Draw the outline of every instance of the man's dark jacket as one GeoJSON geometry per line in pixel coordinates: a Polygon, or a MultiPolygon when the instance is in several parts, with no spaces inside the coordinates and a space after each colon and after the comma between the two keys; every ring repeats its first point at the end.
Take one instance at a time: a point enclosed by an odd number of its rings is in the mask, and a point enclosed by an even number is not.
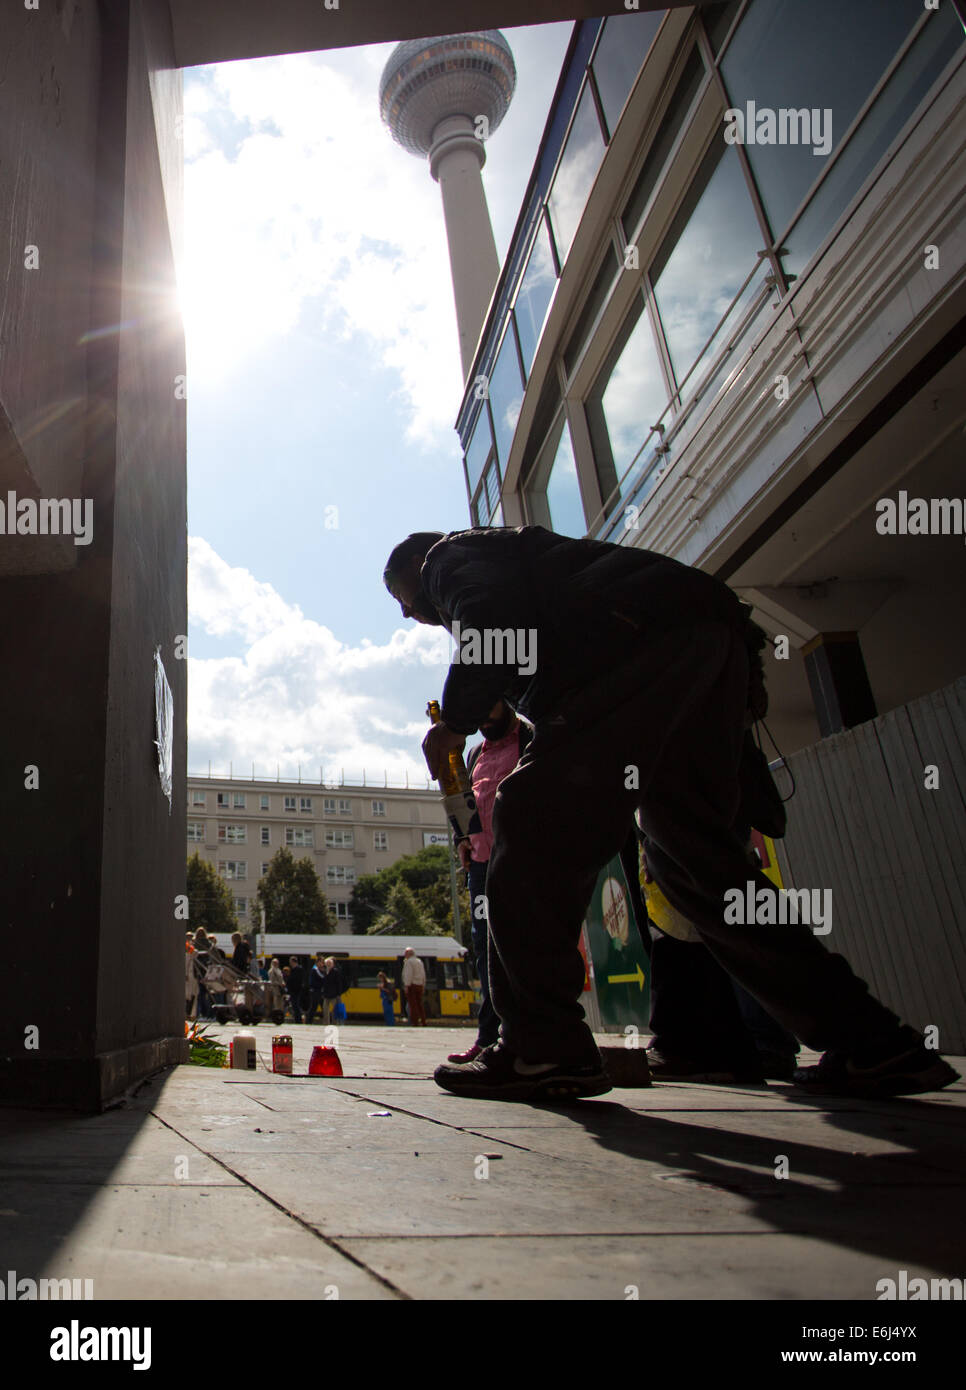
{"type": "Polygon", "coordinates": [[[429,550],[421,570],[422,585],[450,632],[457,621],[461,631],[511,630],[536,631],[536,667],[532,675],[519,675],[518,665],[527,665],[518,646],[515,661],[502,665],[453,661],[446,681],[441,704],[442,719],[454,731],[468,734],[476,730],[500,697],[531,722],[555,714],[564,695],[600,682],[617,665],[643,653],[650,638],[706,620],[722,621],[742,632],[747,626],[746,611],[734,593],[718,579],[654,552],[585,539],[569,539],[535,525],[516,528],[478,528],[449,534],[429,550]]]}

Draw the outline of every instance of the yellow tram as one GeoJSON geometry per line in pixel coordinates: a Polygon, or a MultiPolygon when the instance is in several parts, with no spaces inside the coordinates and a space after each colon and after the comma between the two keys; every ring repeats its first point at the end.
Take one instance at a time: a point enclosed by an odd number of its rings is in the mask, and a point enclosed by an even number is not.
{"type": "Polygon", "coordinates": [[[401,976],[404,950],[409,946],[422,961],[426,972],[424,1007],[428,1018],[469,1018],[478,1012],[480,995],[470,984],[467,972],[466,949],[450,937],[331,934],[306,935],[264,933],[256,932],[254,938],[259,965],[277,956],[280,966],[288,965],[291,956],[296,956],[302,966],[310,968],[319,953],[335,959],[349,986],[342,997],[349,1019],[381,1021],[383,1017],[377,975],[382,970],[398,988],[394,1007],[397,1018],[402,1016],[401,976]]]}

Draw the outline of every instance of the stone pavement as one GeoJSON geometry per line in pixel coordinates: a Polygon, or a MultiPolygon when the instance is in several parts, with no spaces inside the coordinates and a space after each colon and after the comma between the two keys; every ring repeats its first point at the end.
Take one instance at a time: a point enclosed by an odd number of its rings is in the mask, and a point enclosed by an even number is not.
{"type": "MultiPolygon", "coordinates": [[[[808,1097],[778,1082],[761,1088],[658,1083],[559,1108],[469,1100],[441,1092],[430,1079],[433,1066],[473,1037],[462,1029],[349,1026],[339,1032],[343,1079],[276,1076],[268,1070],[273,1026],[257,1027],[260,1068],[255,1073],[180,1066],[144,1083],[129,1100],[98,1117],[0,1109],[0,1244],[4,1268],[33,1278],[92,1278],[99,1299],[628,1299],[871,1299],[881,1278],[966,1276],[961,1243],[966,1201],[966,1084],[929,1097],[872,1103],[808,1097]]],[[[286,1026],[295,1039],[295,1069],[303,1072],[322,1027],[286,1026]]]]}

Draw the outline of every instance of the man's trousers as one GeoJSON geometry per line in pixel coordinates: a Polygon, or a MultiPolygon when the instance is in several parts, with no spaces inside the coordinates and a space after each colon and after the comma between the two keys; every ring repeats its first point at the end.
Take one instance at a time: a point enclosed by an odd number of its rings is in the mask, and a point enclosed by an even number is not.
{"type": "Polygon", "coordinates": [[[718,962],[793,1034],[815,1049],[843,1048],[892,1031],[898,1020],[873,998],[842,957],[828,952],[805,924],[766,925],[726,923],[725,891],[739,888],[744,902],[747,884],[774,897],[777,889],[749,860],[733,828],[740,800],[739,769],[749,677],[748,657],[742,634],[723,624],[707,622],[652,637],[622,665],[596,674],[535,726],[534,739],[496,794],[493,822],[494,845],[487,878],[490,937],[490,986],[505,1043],[525,1061],[592,1062],[598,1053],[579,1004],[585,969],[576,943],[599,870],[620,851],[638,807],[646,837],[659,851],[653,873],[669,902],[691,921],[718,962]]]}

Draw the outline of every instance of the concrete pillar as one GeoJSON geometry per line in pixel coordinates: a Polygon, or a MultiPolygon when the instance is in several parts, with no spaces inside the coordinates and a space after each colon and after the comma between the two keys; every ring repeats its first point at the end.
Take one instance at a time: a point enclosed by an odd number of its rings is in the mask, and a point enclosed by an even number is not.
{"type": "Polygon", "coordinates": [[[499,263],[480,172],[486,159],[483,141],[476,136],[474,123],[468,115],[447,116],[435,129],[429,158],[432,176],[440,185],[447,233],[456,308],[462,368],[465,382],[471,368],[476,348],[499,273],[499,263]]]}
{"type": "Polygon", "coordinates": [[[91,508],[91,539],[45,557],[23,537],[4,535],[0,666],[7,672],[0,729],[0,819],[3,825],[0,925],[3,930],[4,1009],[0,1010],[0,1102],[96,1109],[159,1065],[185,1058],[183,984],[185,922],[175,916],[185,877],[185,667],[175,639],[186,632],[186,504],[183,334],[175,294],[172,230],[180,224],[180,74],[174,67],[170,17],[165,0],[105,0],[97,6],[10,11],[15,61],[0,92],[0,122],[17,155],[0,168],[0,219],[5,245],[36,244],[40,269],[25,272],[21,255],[6,258],[2,298],[19,306],[4,322],[5,348],[0,365],[0,477],[17,465],[17,495],[84,500],[91,508]],[[174,784],[171,805],[161,789],[155,745],[154,650],[159,646],[174,699],[174,784]]]}

